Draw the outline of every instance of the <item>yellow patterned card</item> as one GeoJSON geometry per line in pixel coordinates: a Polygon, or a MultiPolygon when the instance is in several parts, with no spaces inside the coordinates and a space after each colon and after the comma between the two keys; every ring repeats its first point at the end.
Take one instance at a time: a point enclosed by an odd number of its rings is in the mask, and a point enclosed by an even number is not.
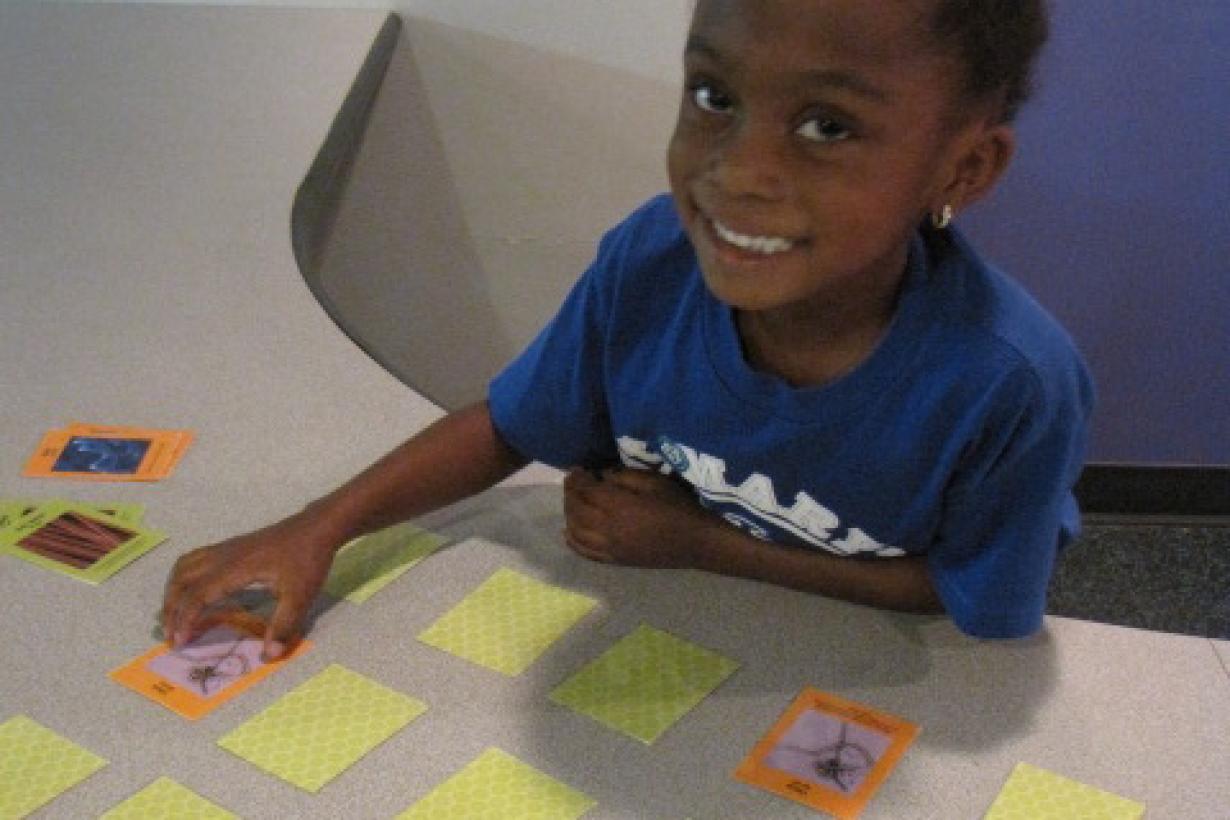
{"type": "Polygon", "coordinates": [[[642,624],[553,690],[550,699],[591,717],[607,726],[648,744],[652,743],[671,726],[697,705],[738,668],[738,663],[712,651],[642,624]]]}
{"type": "Polygon", "coordinates": [[[15,716],[0,725],[0,818],[22,818],[76,785],[107,764],[105,760],[25,716],[15,716]]]}
{"type": "Polygon", "coordinates": [[[314,793],[425,711],[427,705],[338,665],[331,665],[219,740],[218,745],[270,773],[307,791],[314,793]]]}
{"type": "Polygon", "coordinates": [[[444,543],[444,539],[410,524],[400,524],[351,541],[337,553],[325,586],[326,593],[336,598],[343,598],[355,603],[363,603],[420,561],[434,552],[444,543]]]}
{"type": "Polygon", "coordinates": [[[546,775],[499,749],[489,748],[473,761],[396,818],[396,820],[575,820],[595,805],[595,801],[584,794],[546,775]]]}
{"type": "Polygon", "coordinates": [[[237,816],[223,809],[168,777],[160,777],[152,783],[102,815],[99,820],[237,820],[237,816]]]}
{"type": "Polygon", "coordinates": [[[1079,782],[1026,763],[1020,763],[1016,767],[983,820],[1068,820],[1072,818],[1088,818],[1092,820],[1137,820],[1145,815],[1145,805],[1079,782]]]}
{"type": "Polygon", "coordinates": [[[519,675],[552,644],[597,604],[592,598],[544,583],[508,569],[500,569],[417,637],[420,641],[509,676],[519,675]]]}

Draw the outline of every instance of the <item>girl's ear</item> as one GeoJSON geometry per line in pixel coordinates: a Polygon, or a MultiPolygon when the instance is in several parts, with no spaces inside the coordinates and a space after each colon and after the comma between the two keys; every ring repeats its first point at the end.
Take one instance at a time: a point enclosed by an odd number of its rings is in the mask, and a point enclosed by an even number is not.
{"type": "Polygon", "coordinates": [[[984,197],[996,184],[1008,166],[1015,151],[1016,140],[1013,128],[1007,124],[990,124],[987,120],[967,126],[956,138],[951,171],[941,193],[943,200],[932,213],[940,213],[946,204],[956,211],[961,211],[984,197]]]}

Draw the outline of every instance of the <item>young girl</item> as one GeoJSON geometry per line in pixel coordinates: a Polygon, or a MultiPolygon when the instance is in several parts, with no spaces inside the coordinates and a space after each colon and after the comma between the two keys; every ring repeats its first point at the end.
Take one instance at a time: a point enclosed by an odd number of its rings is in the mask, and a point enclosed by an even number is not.
{"type": "Polygon", "coordinates": [[[209,605],[253,582],[267,585],[279,600],[266,641],[271,654],[299,628],[339,546],[358,535],[419,515],[487,488],[534,459],[571,470],[564,483],[566,542],[583,557],[622,564],[701,568],[891,609],[946,612],[963,631],[980,637],[1021,637],[1039,629],[1054,559],[1079,526],[1071,490],[1081,467],[1092,394],[1087,372],[1067,335],[1021,288],[981,260],[951,224],[954,215],[987,193],[1006,168],[1015,146],[1011,124],[1047,28],[1042,0],[698,0],[685,50],[685,90],[668,157],[671,196],[653,199],[613,230],[551,324],[491,385],[488,400],[441,419],[336,491],[268,528],[189,553],[178,562],[168,584],[162,620],[174,643],[186,641],[209,605]]]}

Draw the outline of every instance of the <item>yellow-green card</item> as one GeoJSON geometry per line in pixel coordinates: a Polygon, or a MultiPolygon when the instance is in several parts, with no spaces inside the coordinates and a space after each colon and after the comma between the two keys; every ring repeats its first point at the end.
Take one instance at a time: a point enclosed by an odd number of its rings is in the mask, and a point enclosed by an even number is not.
{"type": "Polygon", "coordinates": [[[76,785],[107,764],[105,760],[25,716],[16,716],[0,724],[0,818],[22,818],[76,785]]]}
{"type": "Polygon", "coordinates": [[[337,553],[325,586],[326,593],[336,598],[343,598],[355,603],[363,603],[424,558],[433,553],[444,543],[444,539],[410,524],[400,524],[351,541],[337,553]]]}
{"type": "Polygon", "coordinates": [[[56,500],[38,504],[0,533],[0,550],[47,569],[62,573],[92,584],[98,584],[166,539],[165,534],[100,511],[97,506],[56,500]]]}
{"type": "Polygon", "coordinates": [[[399,816],[395,820],[576,820],[596,803],[586,795],[552,778],[499,749],[490,748],[399,816]]]}
{"type": "Polygon", "coordinates": [[[453,608],[417,637],[420,641],[509,676],[519,675],[552,644],[598,603],[592,598],[542,582],[505,568],[497,571],[453,608]]]}
{"type": "Polygon", "coordinates": [[[421,702],[338,665],[331,665],[219,740],[218,745],[268,772],[309,792],[315,792],[424,712],[427,707],[421,702]]]}
{"type": "Polygon", "coordinates": [[[1016,818],[1027,818],[1031,820],[1068,820],[1072,818],[1097,818],[1101,820],[1137,820],[1145,815],[1145,805],[1026,763],[1021,763],[1016,766],[1004,787],[983,820],[1012,820],[1016,818]]]}
{"type": "Polygon", "coordinates": [[[739,667],[736,661],[647,625],[641,625],[554,689],[550,700],[589,716],[609,727],[649,744],[698,704],[739,667]]]}
{"type": "Polygon", "coordinates": [[[119,520],[131,523],[138,524],[142,522],[145,512],[145,505],[137,503],[119,503],[101,502],[99,503],[90,503],[85,505],[99,512],[113,517],[119,520]]]}
{"type": "Polygon", "coordinates": [[[234,820],[237,816],[223,809],[168,777],[160,777],[152,783],[102,815],[100,820],[189,820],[234,820]]]}
{"type": "Polygon", "coordinates": [[[17,522],[37,506],[37,502],[22,499],[0,498],[0,534],[14,527],[17,522]]]}
{"type": "MultiPolygon", "coordinates": [[[[62,499],[47,499],[40,501],[28,499],[0,498],[0,533],[14,527],[19,520],[34,512],[42,505],[52,503],[69,503],[62,499]]],[[[81,502],[81,506],[125,522],[140,524],[145,510],[145,505],[134,503],[89,503],[81,502]]]]}

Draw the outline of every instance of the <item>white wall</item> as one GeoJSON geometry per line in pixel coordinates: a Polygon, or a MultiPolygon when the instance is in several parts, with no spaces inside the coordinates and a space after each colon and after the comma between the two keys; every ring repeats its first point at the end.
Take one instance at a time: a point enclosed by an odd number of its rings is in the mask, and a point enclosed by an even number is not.
{"type": "Polygon", "coordinates": [[[523,340],[588,262],[602,232],[647,197],[666,188],[665,150],[679,97],[681,56],[692,0],[304,0],[235,3],[223,0],[198,5],[271,5],[392,9],[403,17],[417,75],[425,88],[433,131],[439,136],[445,169],[469,237],[496,301],[515,291],[522,301],[542,304],[508,331],[523,340]]]}
{"type": "Polygon", "coordinates": [[[666,189],[665,151],[680,96],[681,57],[691,0],[401,0],[395,8],[407,22],[406,32],[457,203],[490,300],[499,305],[500,329],[518,349],[554,311],[569,286],[589,263],[602,233],[650,195],[666,189]]]}
{"type": "Polygon", "coordinates": [[[690,7],[688,0],[487,0],[407,0],[397,7],[407,14],[424,16],[438,21],[576,57],[580,57],[654,79],[673,81],[679,72],[680,55],[690,7]]]}
{"type": "MultiPolygon", "coordinates": [[[[235,5],[390,9],[410,18],[416,16],[537,48],[586,59],[654,79],[671,80],[675,78],[692,0],[391,0],[202,0],[161,0],[165,2],[195,5],[235,5]]],[[[123,2],[127,0],[73,0],[88,2],[123,2]]]]}

